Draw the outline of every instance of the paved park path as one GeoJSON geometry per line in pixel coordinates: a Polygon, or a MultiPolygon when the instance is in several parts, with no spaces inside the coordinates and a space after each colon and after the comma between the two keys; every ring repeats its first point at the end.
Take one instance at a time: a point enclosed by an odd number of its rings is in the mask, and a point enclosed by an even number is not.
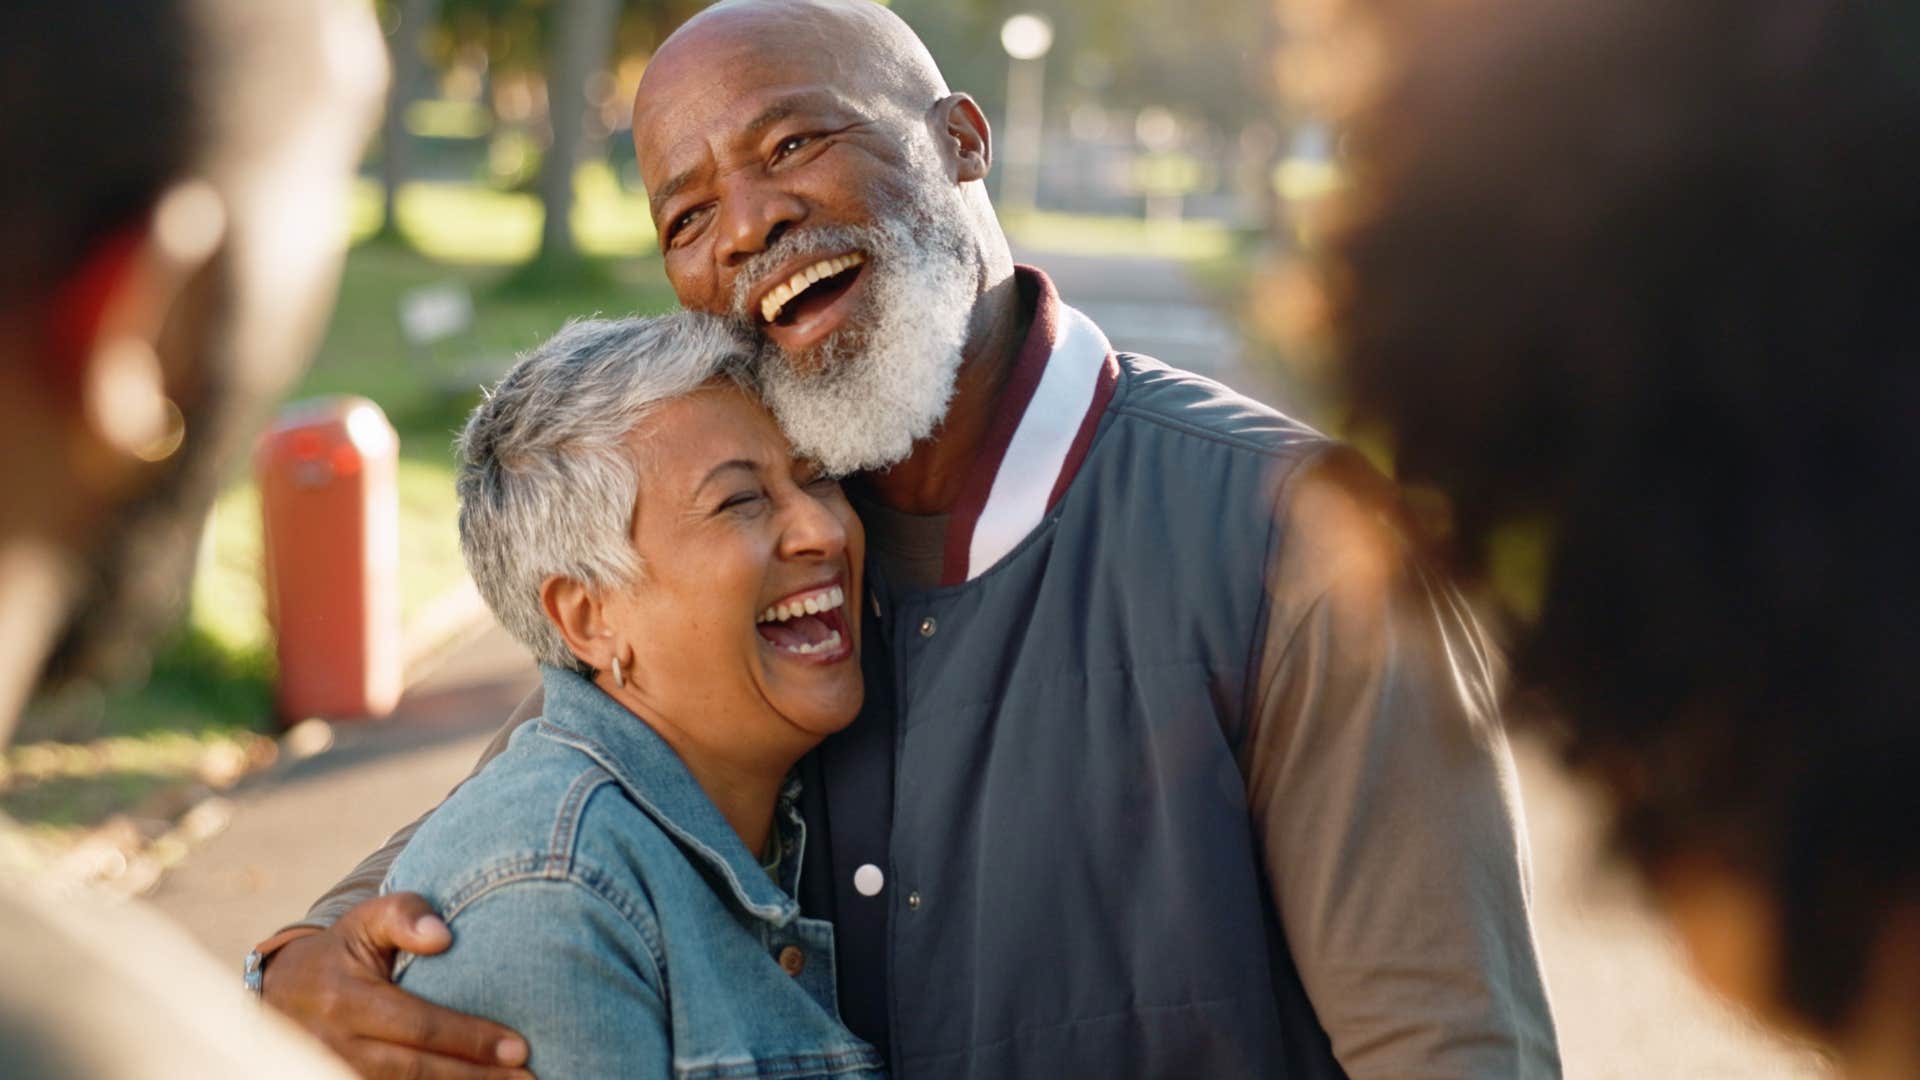
{"type": "MultiPolygon", "coordinates": [[[[433,804],[464,774],[498,726],[537,681],[530,660],[501,630],[492,626],[453,651],[443,666],[411,690],[395,717],[380,724],[340,727],[332,751],[273,771],[240,790],[233,825],[167,878],[152,899],[234,969],[248,945],[304,912],[306,904],[396,829],[433,804]]],[[[1579,1080],[1756,1080],[1829,1076],[1812,1053],[1780,1043],[1697,989],[1686,976],[1676,946],[1622,878],[1597,862],[1595,812],[1537,747],[1524,741],[1516,747],[1534,858],[1536,922],[1559,1026],[1567,1076],[1579,1080]]],[[[1276,384],[1247,369],[1231,324],[1211,309],[1174,262],[1155,259],[1097,259],[1023,254],[1050,271],[1065,298],[1100,323],[1118,348],[1147,353],[1259,394],[1272,395],[1276,384]]]]}
{"type": "Polygon", "coordinates": [[[1281,382],[1275,374],[1250,366],[1237,329],[1186,276],[1179,263],[1166,258],[1089,256],[1015,251],[1016,260],[1045,268],[1066,302],[1084,312],[1100,326],[1117,349],[1156,357],[1171,365],[1222,381],[1245,393],[1279,403],[1281,382]]]}

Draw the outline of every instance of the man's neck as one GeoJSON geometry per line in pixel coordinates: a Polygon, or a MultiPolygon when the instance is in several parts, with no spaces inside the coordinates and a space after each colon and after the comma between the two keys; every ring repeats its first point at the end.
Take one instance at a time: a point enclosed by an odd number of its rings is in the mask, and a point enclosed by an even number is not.
{"type": "Polygon", "coordinates": [[[949,512],[958,500],[993,417],[993,405],[1020,355],[1034,317],[1033,298],[1022,296],[1019,282],[1009,263],[1001,277],[985,289],[975,307],[967,345],[946,418],[933,435],[917,444],[909,458],[886,470],[863,475],[864,485],[873,500],[903,513],[927,515],[949,512]]]}

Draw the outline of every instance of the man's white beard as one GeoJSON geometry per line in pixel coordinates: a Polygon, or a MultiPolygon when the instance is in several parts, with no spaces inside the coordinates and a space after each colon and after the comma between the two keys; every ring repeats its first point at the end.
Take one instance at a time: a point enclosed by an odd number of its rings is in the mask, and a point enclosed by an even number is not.
{"type": "MultiPolygon", "coordinates": [[[[959,205],[944,214],[928,199],[918,199],[885,222],[863,227],[831,227],[788,235],[739,275],[743,286],[760,279],[761,259],[770,270],[801,254],[835,255],[856,249],[866,254],[864,293],[846,326],[803,355],[791,356],[769,343],[757,363],[760,392],[797,451],[810,457],[835,476],[887,467],[908,457],[917,441],[932,434],[944,419],[952,395],[979,286],[972,237],[958,216],[959,205]]],[[[743,289],[735,310],[745,309],[743,289]]]]}

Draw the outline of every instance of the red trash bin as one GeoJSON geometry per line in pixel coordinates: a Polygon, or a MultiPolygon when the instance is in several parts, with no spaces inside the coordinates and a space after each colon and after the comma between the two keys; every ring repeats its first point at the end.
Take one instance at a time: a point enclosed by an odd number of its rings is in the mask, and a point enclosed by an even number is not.
{"type": "Polygon", "coordinates": [[[270,619],[275,632],[279,669],[277,708],[288,724],[313,716],[340,718],[385,716],[396,706],[402,687],[398,567],[397,433],[376,404],[361,397],[335,396],[306,400],[288,407],[258,443],[254,464],[262,503],[265,575],[270,619]]]}

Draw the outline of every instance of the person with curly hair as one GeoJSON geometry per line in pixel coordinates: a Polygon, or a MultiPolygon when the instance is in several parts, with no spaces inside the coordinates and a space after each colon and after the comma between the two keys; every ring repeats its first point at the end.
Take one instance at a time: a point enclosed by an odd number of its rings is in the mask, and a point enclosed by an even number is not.
{"type": "Polygon", "coordinates": [[[1610,0],[1606,3],[1476,0],[1437,6],[1359,0],[1343,9],[1344,56],[1372,61],[1332,108],[1345,132],[1350,183],[1333,208],[1321,269],[1331,333],[1360,417],[1389,431],[1401,479],[1435,485],[1450,501],[1448,551],[1469,578],[1510,583],[1529,562],[1541,571],[1520,594],[1515,660],[1519,686],[1543,692],[1569,761],[1611,796],[1619,844],[1676,922],[1705,980],[1777,1021],[1822,1035],[1856,1076],[1920,1076],[1920,564],[1915,564],[1920,395],[1920,6],[1888,0],[1610,0]]]}
{"type": "MultiPolygon", "coordinates": [[[[304,369],[339,284],[352,170],[377,116],[388,71],[371,5],[355,0],[71,0],[0,5],[0,238],[0,454],[8,479],[0,501],[0,751],[8,746],[25,703],[68,684],[124,679],[148,665],[156,638],[176,621],[209,509],[276,404],[304,369]]],[[[22,827],[0,814],[0,1074],[14,1080],[117,1077],[346,1077],[345,1065],[244,998],[238,978],[148,907],[62,886],[7,856],[25,847],[22,827]]]]}

